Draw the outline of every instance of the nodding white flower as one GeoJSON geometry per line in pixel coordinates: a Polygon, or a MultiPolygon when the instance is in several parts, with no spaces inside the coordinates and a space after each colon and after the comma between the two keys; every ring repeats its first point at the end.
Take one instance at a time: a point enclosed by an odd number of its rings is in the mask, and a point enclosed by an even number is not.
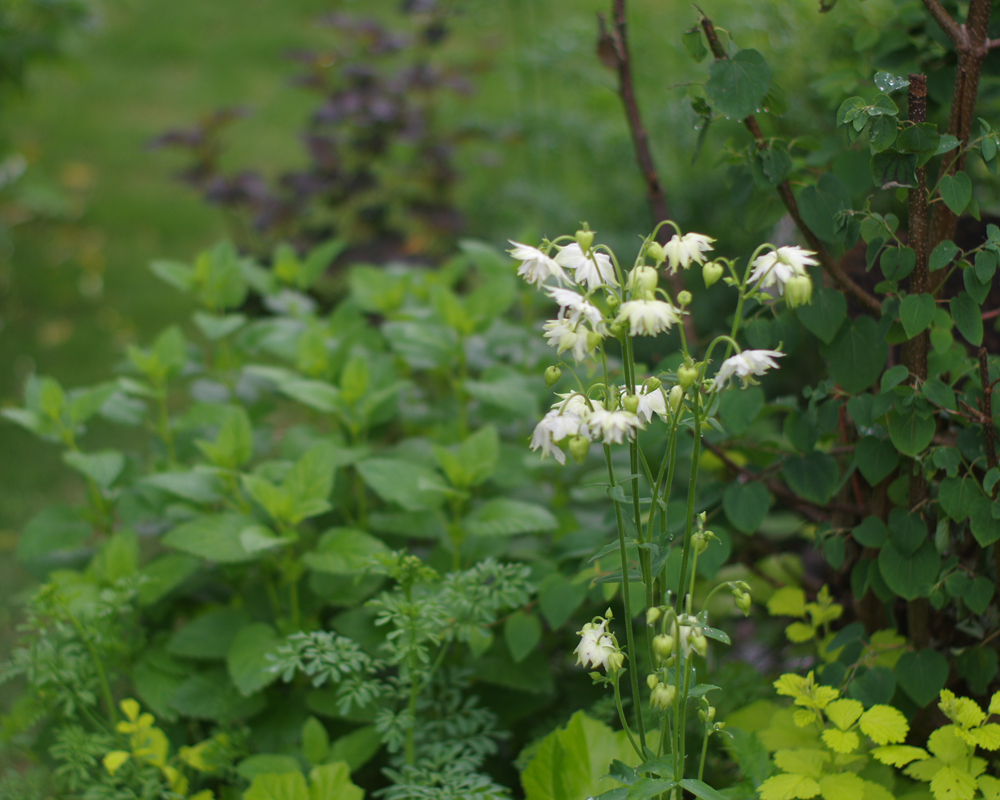
{"type": "Polygon", "coordinates": [[[589,413],[584,419],[579,431],[580,434],[592,440],[600,439],[605,444],[621,444],[626,438],[630,441],[634,440],[636,431],[642,424],[637,414],[624,410],[610,411],[599,406],[589,413]]]}
{"type": "Polygon", "coordinates": [[[589,255],[585,254],[578,243],[573,243],[560,249],[554,259],[562,268],[573,269],[576,281],[587,286],[588,291],[602,285],[618,286],[612,261],[608,255],[591,250],[589,255]]]}
{"type": "Polygon", "coordinates": [[[582,318],[586,319],[596,330],[600,329],[603,325],[604,318],[602,312],[582,295],[571,289],[551,287],[546,290],[552,299],[560,306],[559,319],[567,319],[574,324],[582,318]]]}
{"type": "Polygon", "coordinates": [[[667,330],[674,324],[680,321],[682,312],[669,303],[657,300],[631,300],[620,305],[616,322],[629,322],[630,336],[643,335],[654,335],[667,330]]]}
{"type": "Polygon", "coordinates": [[[553,277],[560,283],[566,283],[570,280],[559,263],[535,247],[509,240],[514,248],[508,251],[513,258],[522,262],[518,270],[518,275],[524,278],[527,283],[540,286],[553,277]]]}
{"type": "Polygon", "coordinates": [[[579,392],[557,393],[557,397],[562,398],[550,407],[562,413],[572,414],[582,418],[585,417],[591,413],[591,404],[587,397],[579,392]]]}
{"type": "Polygon", "coordinates": [[[761,288],[776,287],[779,295],[784,295],[785,285],[793,277],[808,277],[807,266],[814,266],[820,263],[812,257],[817,253],[795,246],[786,246],[761,255],[752,262],[750,280],[761,288]]]}
{"type": "Polygon", "coordinates": [[[705,260],[704,253],[713,250],[711,243],[717,240],[694,232],[686,234],[682,237],[675,234],[670,241],[663,246],[663,251],[667,259],[669,270],[675,274],[678,268],[688,269],[692,263],[703,264],[705,260]]]}
{"type": "Polygon", "coordinates": [[[607,620],[599,617],[600,623],[594,622],[586,623],[578,633],[582,638],[574,652],[578,658],[577,664],[587,667],[608,667],[609,658],[618,652],[618,648],[613,638],[606,633],[607,620]]]}
{"type": "MultiPolygon", "coordinates": [[[[664,393],[660,387],[653,389],[637,385],[635,396],[639,402],[635,412],[643,424],[648,424],[651,420],[654,413],[664,420],[668,422],[668,415],[664,393]]],[[[628,394],[627,386],[621,386],[621,393],[628,394]]]]}
{"type": "Polygon", "coordinates": [[[582,423],[581,417],[572,413],[567,413],[557,410],[552,410],[546,414],[534,429],[530,446],[531,450],[541,449],[543,458],[548,455],[552,455],[559,464],[564,465],[566,461],[565,453],[558,447],[557,443],[578,434],[582,423]]]}
{"type": "Polygon", "coordinates": [[[742,381],[744,389],[750,383],[754,382],[752,377],[762,375],[769,369],[779,367],[775,359],[786,355],[779,351],[765,350],[746,350],[729,358],[724,361],[715,377],[715,383],[718,388],[723,388],[731,377],[738,376],[742,381]]]}
{"type": "Polygon", "coordinates": [[[545,332],[544,336],[550,346],[556,347],[558,355],[569,350],[577,363],[583,361],[594,348],[599,340],[590,329],[579,322],[573,322],[557,319],[545,323],[543,327],[545,332]]]}

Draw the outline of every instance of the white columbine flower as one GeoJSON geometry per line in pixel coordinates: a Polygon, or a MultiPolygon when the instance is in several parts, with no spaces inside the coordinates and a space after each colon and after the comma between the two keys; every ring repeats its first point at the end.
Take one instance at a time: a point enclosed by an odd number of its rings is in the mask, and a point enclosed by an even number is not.
{"type": "Polygon", "coordinates": [[[616,321],[621,322],[627,321],[630,328],[629,332],[631,336],[642,335],[654,335],[667,330],[681,319],[681,311],[665,301],[653,300],[631,300],[621,305],[616,321]]]}
{"type": "MultiPolygon", "coordinates": [[[[635,413],[644,425],[650,422],[654,413],[664,420],[668,421],[666,404],[663,392],[660,387],[653,389],[642,386],[637,386],[636,397],[638,401],[638,406],[635,413]]],[[[628,394],[627,386],[620,386],[622,394],[628,394]]]]}
{"type": "Polygon", "coordinates": [[[513,258],[522,262],[518,270],[518,275],[524,278],[527,283],[540,286],[550,278],[554,278],[561,283],[567,283],[569,279],[562,267],[557,261],[536,248],[509,240],[514,248],[508,251],[513,258]]]}
{"type": "Polygon", "coordinates": [[[605,444],[621,444],[626,438],[630,441],[634,439],[636,430],[642,425],[638,415],[625,410],[610,411],[598,406],[585,417],[578,433],[592,440],[600,439],[605,444]]]}
{"type": "Polygon", "coordinates": [[[575,290],[555,287],[551,287],[546,291],[552,299],[560,306],[559,319],[567,319],[574,324],[582,318],[586,319],[596,330],[602,326],[604,317],[601,311],[575,290]]]}
{"type": "Polygon", "coordinates": [[[600,667],[607,668],[609,657],[616,653],[618,649],[612,637],[606,633],[607,619],[600,619],[599,623],[594,622],[586,623],[578,633],[582,638],[574,652],[578,657],[577,663],[587,667],[600,667]]]}
{"type": "Polygon", "coordinates": [[[817,253],[794,246],[787,246],[761,255],[752,262],[750,280],[761,288],[776,287],[779,295],[783,295],[785,284],[794,277],[808,277],[807,266],[816,266],[819,262],[812,257],[817,253]]]}
{"type": "Polygon", "coordinates": [[[718,388],[723,388],[731,377],[738,376],[742,381],[744,388],[752,381],[752,376],[761,376],[769,369],[778,367],[777,362],[773,359],[785,356],[780,351],[764,350],[746,350],[741,353],[733,356],[725,360],[714,378],[718,388]]]}
{"type": "Polygon", "coordinates": [[[567,320],[551,320],[544,324],[544,335],[549,345],[557,348],[557,353],[561,354],[567,350],[571,351],[574,360],[578,363],[584,360],[593,349],[591,342],[591,330],[578,322],[574,323],[567,320]]]}
{"type": "Polygon", "coordinates": [[[566,462],[565,453],[558,447],[557,443],[577,434],[581,426],[582,419],[575,414],[552,410],[546,414],[534,429],[530,446],[531,450],[541,449],[543,458],[548,455],[553,456],[558,463],[562,465],[566,462]]]}
{"type": "Polygon", "coordinates": [[[713,250],[711,244],[716,239],[697,233],[689,233],[681,237],[675,234],[670,241],[663,245],[663,252],[667,259],[669,270],[675,274],[678,268],[688,269],[692,263],[703,264],[705,260],[704,253],[713,250]]]}
{"type": "Polygon", "coordinates": [[[573,243],[560,249],[554,259],[560,266],[574,271],[576,281],[587,286],[588,291],[602,285],[618,286],[612,261],[607,254],[591,251],[590,256],[586,255],[578,243],[573,243]]]}

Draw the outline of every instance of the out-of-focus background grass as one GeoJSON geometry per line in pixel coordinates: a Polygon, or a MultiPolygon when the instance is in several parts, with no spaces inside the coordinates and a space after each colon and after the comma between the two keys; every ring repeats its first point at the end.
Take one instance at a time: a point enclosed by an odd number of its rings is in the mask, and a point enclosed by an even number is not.
{"type": "MultiPolygon", "coordinates": [[[[146,143],[166,129],[185,125],[221,106],[248,105],[255,112],[230,130],[226,166],[253,165],[272,173],[303,160],[296,134],[314,104],[313,96],[288,84],[295,67],[283,56],[290,50],[321,46],[330,36],[314,19],[331,10],[396,18],[397,0],[171,0],[101,0],[93,6],[93,23],[69,42],[64,59],[32,68],[23,93],[5,99],[0,127],[8,148],[25,154],[30,162],[17,209],[4,208],[11,234],[0,257],[0,406],[17,403],[29,373],[54,374],[67,388],[109,377],[127,342],[143,342],[179,314],[180,298],[146,269],[152,258],[186,259],[227,232],[223,216],[170,176],[182,163],[173,153],[149,150],[146,143]]],[[[455,0],[446,58],[473,66],[474,96],[454,100],[444,111],[454,122],[481,124],[490,134],[459,153],[458,203],[467,220],[467,235],[491,240],[565,233],[586,218],[613,246],[629,245],[651,223],[612,75],[595,57],[596,14],[611,4],[598,0],[455,0]]],[[[716,123],[697,167],[692,166],[696,118],[685,100],[688,83],[706,80],[708,61],[695,65],[681,47],[682,32],[697,22],[692,7],[655,0],[630,2],[630,36],[641,103],[674,216],[714,235],[713,224],[738,232],[745,209],[729,207],[718,153],[728,140],[747,146],[738,124],[716,123]]],[[[813,0],[787,3],[779,16],[749,0],[714,0],[703,7],[742,47],[757,46],[776,69],[776,82],[802,96],[817,46],[834,47],[843,16],[865,14],[873,26],[889,0],[872,0],[821,18],[813,0]]],[[[52,450],[9,423],[0,427],[0,539],[9,553],[24,522],[45,503],[80,490],[78,483],[52,450]]],[[[816,104],[796,107],[800,116],[832,104],[829,82],[812,91],[816,104]]]]}

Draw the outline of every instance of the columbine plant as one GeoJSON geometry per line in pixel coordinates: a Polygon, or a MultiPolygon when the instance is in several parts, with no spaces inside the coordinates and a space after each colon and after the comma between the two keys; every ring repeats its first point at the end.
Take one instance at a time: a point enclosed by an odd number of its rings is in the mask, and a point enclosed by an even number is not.
{"type": "MultiPolygon", "coordinates": [[[[584,626],[576,653],[580,664],[602,670],[591,673],[595,681],[613,687],[621,723],[636,752],[653,773],[663,775],[664,762],[673,769],[661,791],[700,784],[709,735],[723,729],[696,678],[696,658],[706,658],[709,638],[729,643],[726,634],[709,626],[707,602],[715,592],[727,588],[744,614],[750,609],[749,587],[743,582],[725,582],[713,588],[699,612],[692,608],[697,560],[713,538],[704,514],[695,511],[702,429],[714,419],[719,394],[736,377],[744,388],[778,364],[780,350],[741,350],[738,338],[750,300],[763,308],[782,301],[792,307],[810,302],[813,284],[807,268],[816,264],[812,253],[797,247],[759,246],[743,275],[729,259],[708,260],[715,239],[696,233],[684,234],[674,222],[660,224],[642,243],[632,268],[626,273],[609,247],[594,244],[594,233],[585,226],[574,235],[543,241],[538,248],[513,242],[512,257],[522,262],[517,273],[547,295],[559,306],[556,318],[544,323],[544,336],[560,355],[568,352],[576,364],[590,363],[602,378],[587,385],[575,371],[577,389],[563,393],[533,431],[530,448],[565,465],[567,452],[580,463],[596,441],[603,449],[617,526],[621,581],[642,583],[647,626],[645,646],[640,650],[631,622],[642,609],[634,608],[630,591],[623,591],[625,647],[621,648],[611,628],[612,610],[584,626]],[[672,274],[700,265],[706,287],[721,280],[738,293],[731,333],[714,338],[698,361],[679,324],[693,298],[686,290],[673,297],[659,281],[664,269],[672,274]],[[666,568],[672,541],[668,534],[667,508],[677,460],[679,435],[688,429],[694,435],[679,574],[666,568]],[[633,348],[634,336],[657,336],[678,326],[683,361],[676,370],[646,377],[639,374],[633,348]],[[684,752],[688,706],[697,697],[706,733],[696,779],[689,779],[684,752]],[[637,434],[651,425],[656,417],[667,427],[667,448],[659,465],[649,461],[637,434]],[[630,475],[623,480],[616,476],[613,446],[628,446],[630,475]],[[625,714],[619,680],[629,672],[633,714],[625,714]],[[662,225],[675,227],[677,233],[663,246],[655,240],[662,225]],[[649,667],[646,702],[640,693],[639,664],[649,667]],[[629,565],[628,545],[636,547],[638,565],[629,565]]],[[[560,366],[550,366],[545,377],[550,388],[562,379],[560,366]]]]}

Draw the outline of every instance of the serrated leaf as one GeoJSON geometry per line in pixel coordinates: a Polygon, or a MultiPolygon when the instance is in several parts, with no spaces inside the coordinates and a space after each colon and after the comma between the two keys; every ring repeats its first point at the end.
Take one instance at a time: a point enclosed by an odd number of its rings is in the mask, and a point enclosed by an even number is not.
{"type": "Polygon", "coordinates": [[[949,766],[945,766],[931,779],[930,788],[936,800],[972,800],[976,793],[977,783],[970,773],[964,769],[959,769],[949,766]]]}
{"type": "Polygon", "coordinates": [[[854,731],[845,731],[834,729],[827,729],[823,731],[822,738],[825,744],[833,751],[840,754],[846,754],[854,752],[860,744],[860,738],[854,731]]]}
{"type": "Polygon", "coordinates": [[[909,725],[906,719],[900,711],[892,706],[882,705],[875,705],[861,715],[859,724],[861,731],[879,745],[900,743],[905,739],[909,729],[909,725]]]}
{"type": "Polygon", "coordinates": [[[914,761],[925,760],[931,757],[924,749],[905,745],[889,745],[874,748],[871,753],[878,761],[897,767],[902,767],[914,761]]]}
{"type": "Polygon", "coordinates": [[[805,607],[806,599],[805,592],[799,587],[788,586],[777,589],[767,602],[767,608],[770,615],[775,616],[784,616],[801,617],[805,616],[805,607]]]}
{"type": "Polygon", "coordinates": [[[773,776],[762,783],[758,789],[761,800],[809,800],[820,793],[820,785],[814,779],[801,775],[781,774],[773,776]]]}

